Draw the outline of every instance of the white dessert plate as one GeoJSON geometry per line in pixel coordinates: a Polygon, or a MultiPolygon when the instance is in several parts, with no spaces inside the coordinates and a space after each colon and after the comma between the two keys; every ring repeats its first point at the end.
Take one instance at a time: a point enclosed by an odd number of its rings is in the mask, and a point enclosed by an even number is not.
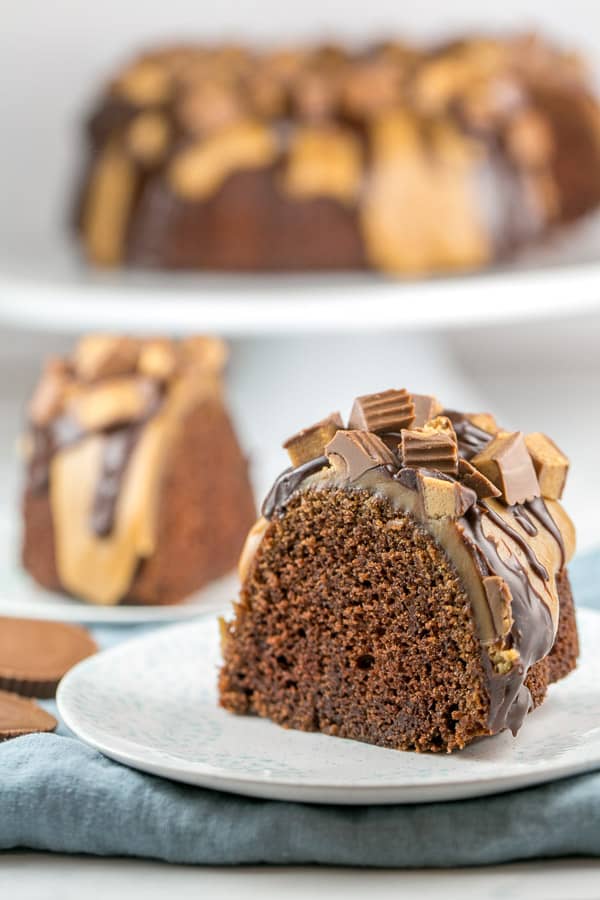
{"type": "Polygon", "coordinates": [[[228,608],[240,589],[237,574],[229,574],[215,581],[180,604],[159,606],[135,606],[131,605],[101,606],[86,603],[64,595],[48,591],[37,585],[19,565],[19,539],[16,523],[7,516],[0,516],[0,615],[101,625],[132,625],[156,622],[169,622],[206,615],[214,616],[228,608]]]}
{"type": "Polygon", "coordinates": [[[103,625],[131,625],[158,622],[168,622],[208,615],[213,616],[223,611],[237,594],[239,586],[237,576],[229,575],[215,581],[204,589],[192,595],[180,604],[157,606],[120,605],[114,606],[101,606],[85,603],[61,594],[50,592],[40,587],[13,563],[6,566],[0,565],[0,615],[17,617],[103,625]]]}
{"type": "Polygon", "coordinates": [[[182,782],[251,796],[294,801],[349,804],[378,804],[441,801],[498,793],[583,772],[600,767],[600,613],[582,609],[578,615],[583,644],[580,667],[563,682],[552,687],[544,705],[529,716],[516,740],[508,732],[477,742],[453,756],[399,752],[323,735],[286,730],[264,719],[231,715],[217,705],[216,682],[220,651],[217,622],[206,619],[177,625],[128,642],[83,661],[66,675],[58,688],[58,709],[68,727],[81,739],[122,764],[182,782]]]}
{"type": "Polygon", "coordinates": [[[504,267],[473,275],[398,281],[371,274],[300,275],[231,275],[128,271],[97,272],[85,267],[71,242],[59,233],[41,238],[29,233],[19,242],[17,234],[1,240],[0,267],[0,323],[37,330],[71,333],[97,328],[135,331],[181,333],[202,330],[233,337],[301,332],[309,333],[378,332],[383,328],[405,330],[458,327],[504,320],[510,321],[570,314],[600,308],[600,257],[598,253],[599,216],[592,217],[504,267]]]}

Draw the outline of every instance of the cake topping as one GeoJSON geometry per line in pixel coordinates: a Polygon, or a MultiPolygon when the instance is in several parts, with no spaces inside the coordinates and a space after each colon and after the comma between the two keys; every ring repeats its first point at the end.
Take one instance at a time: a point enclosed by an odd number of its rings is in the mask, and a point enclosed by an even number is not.
{"type": "Polygon", "coordinates": [[[299,466],[308,461],[324,455],[326,446],[339,429],[343,429],[344,425],[339,412],[335,412],[311,426],[302,430],[285,441],[283,446],[287,451],[293,466],[299,466]]]}
{"type": "Polygon", "coordinates": [[[477,502],[477,496],[475,492],[455,481],[445,477],[438,472],[419,469],[416,474],[417,485],[423,504],[425,516],[432,519],[438,519],[446,517],[459,518],[463,516],[469,508],[477,502]]]}
{"type": "Polygon", "coordinates": [[[333,466],[341,471],[349,481],[354,481],[367,471],[376,467],[388,465],[397,466],[397,460],[393,453],[377,435],[367,431],[357,430],[346,431],[338,430],[334,437],[328,444],[326,448],[326,454],[333,466]]]}
{"type": "Polygon", "coordinates": [[[31,399],[28,411],[30,421],[35,425],[41,427],[48,425],[50,421],[58,415],[62,409],[69,382],[69,376],[68,372],[61,359],[54,359],[49,361],[31,399]]]}
{"type": "Polygon", "coordinates": [[[477,428],[486,433],[494,437],[500,430],[494,416],[489,413],[483,413],[471,413],[466,415],[466,419],[477,428]]]}
{"type": "Polygon", "coordinates": [[[482,582],[490,608],[495,629],[499,639],[504,638],[511,630],[513,623],[511,608],[512,606],[512,597],[507,584],[500,576],[486,576],[482,582]]]}
{"type": "Polygon", "coordinates": [[[86,432],[101,431],[129,422],[139,422],[155,410],[159,401],[159,391],[154,381],[139,377],[121,377],[104,381],[79,392],[69,402],[68,411],[86,432]]]}
{"type": "Polygon", "coordinates": [[[399,446],[403,465],[409,467],[424,467],[454,474],[458,473],[458,453],[456,436],[450,420],[441,416],[427,422],[422,428],[403,429],[401,433],[401,442],[399,446]]]}
{"type": "Polygon", "coordinates": [[[166,382],[175,375],[178,364],[178,357],[177,350],[172,341],[165,339],[154,339],[144,342],[139,352],[137,367],[138,373],[160,382],[166,382]]]}
{"type": "Polygon", "coordinates": [[[465,459],[470,460],[473,456],[484,448],[492,440],[492,435],[488,432],[470,421],[466,414],[450,410],[445,410],[445,415],[452,421],[457,438],[460,456],[465,459]]]}
{"type": "Polygon", "coordinates": [[[525,442],[537,474],[541,495],[549,499],[560,499],[564,489],[569,467],[568,459],[550,438],[541,433],[533,433],[525,436],[525,442]]]}
{"type": "Polygon", "coordinates": [[[167,175],[170,185],[176,193],[189,200],[198,200],[206,197],[218,189],[231,174],[238,170],[266,167],[275,160],[277,153],[277,137],[261,122],[242,121],[214,134],[209,137],[187,147],[172,161],[167,175]]]}
{"type": "Polygon", "coordinates": [[[139,341],[129,337],[97,334],[93,334],[82,337],[77,344],[73,353],[73,367],[75,376],[83,382],[96,382],[110,377],[130,374],[135,371],[140,347],[139,341]]]}
{"type": "Polygon", "coordinates": [[[318,472],[329,465],[328,457],[324,455],[296,467],[290,467],[279,475],[264,501],[261,512],[266,519],[270,519],[282,512],[292,495],[303,483],[310,476],[318,472]]]}
{"type": "Polygon", "coordinates": [[[468,461],[461,458],[458,462],[458,472],[461,483],[475,492],[480,500],[483,500],[492,497],[501,497],[501,492],[496,486],[468,461]]]}
{"type": "Polygon", "coordinates": [[[425,423],[442,413],[443,408],[435,396],[429,395],[422,395],[411,393],[411,397],[414,407],[414,420],[411,425],[418,428],[423,427],[425,423]]]}
{"type": "Polygon", "coordinates": [[[415,416],[414,404],[410,395],[405,389],[399,390],[393,390],[357,397],[354,403],[349,420],[349,428],[357,429],[379,433],[385,432],[398,433],[412,424],[415,416]]]}
{"type": "Polygon", "coordinates": [[[503,433],[494,438],[485,447],[471,459],[471,463],[501,491],[507,504],[521,503],[540,494],[539,485],[532,460],[521,432],[503,433]]]}

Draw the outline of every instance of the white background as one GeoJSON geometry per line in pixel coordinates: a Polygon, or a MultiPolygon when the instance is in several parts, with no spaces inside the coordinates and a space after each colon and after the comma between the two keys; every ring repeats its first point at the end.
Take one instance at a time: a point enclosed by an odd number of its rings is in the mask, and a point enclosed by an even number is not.
{"type": "MultiPolygon", "coordinates": [[[[438,2],[400,3],[396,0],[302,0],[299,4],[277,0],[200,3],[196,0],[102,0],[92,3],[81,0],[5,0],[0,23],[0,240],[4,249],[30,240],[32,245],[66,220],[66,198],[77,158],[77,127],[101,77],[138,45],[176,37],[283,39],[292,41],[325,33],[360,40],[398,32],[412,36],[432,36],[493,26],[508,30],[540,28],[585,50],[600,70],[600,5],[592,2],[438,2]]],[[[176,896],[306,896],[322,889],[332,896],[439,896],[496,896],[595,897],[600,894],[598,865],[578,863],[541,864],[480,873],[356,873],[316,870],[242,871],[170,869],[152,864],[70,861],[18,854],[0,857],[0,885],[17,897],[160,896],[165,884],[180,891],[176,896]]],[[[574,459],[567,503],[578,522],[584,546],[597,541],[598,476],[600,357],[600,317],[589,314],[544,325],[465,330],[443,340],[444,351],[460,362],[467,397],[483,396],[509,426],[549,431],[574,459]]],[[[427,357],[420,354],[421,338],[384,333],[379,341],[352,338],[275,341],[235,345],[231,375],[235,413],[252,454],[298,427],[314,408],[316,416],[343,402],[345,409],[352,394],[395,384],[436,392],[453,403],[460,403],[462,384],[427,383],[427,357]],[[304,359],[305,370],[284,384],[276,375],[290,358],[304,359]],[[258,395],[267,401],[262,418],[248,415],[248,398],[258,395]],[[418,383],[410,377],[414,368],[420,377],[418,383]]],[[[15,492],[15,468],[9,463],[21,416],[20,405],[35,376],[39,357],[62,341],[0,332],[0,499],[6,505],[15,492]]]]}

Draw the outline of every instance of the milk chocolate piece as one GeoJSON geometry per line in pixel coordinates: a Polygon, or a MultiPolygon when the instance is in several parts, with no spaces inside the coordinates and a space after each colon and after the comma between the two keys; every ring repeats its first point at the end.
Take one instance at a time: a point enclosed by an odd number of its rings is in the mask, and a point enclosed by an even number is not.
{"type": "Polygon", "coordinates": [[[335,468],[341,467],[345,476],[351,481],[355,480],[366,471],[375,467],[388,465],[397,466],[398,461],[392,452],[377,435],[367,431],[357,430],[338,430],[334,437],[328,444],[325,449],[326,454],[335,468]]]}
{"type": "Polygon", "coordinates": [[[350,417],[349,428],[379,433],[398,433],[404,428],[411,426],[414,421],[415,415],[414,404],[411,396],[405,389],[393,390],[357,397],[354,403],[350,417]]]}
{"type": "Polygon", "coordinates": [[[177,349],[173,342],[167,339],[152,339],[144,342],[140,350],[137,368],[139,373],[160,382],[165,382],[175,375],[178,363],[177,349]]]}
{"type": "Polygon", "coordinates": [[[561,498],[564,488],[569,468],[569,460],[549,437],[541,433],[531,433],[525,437],[525,442],[532,459],[538,478],[541,494],[544,498],[557,500],[561,498]]]}
{"type": "Polygon", "coordinates": [[[0,742],[9,739],[32,733],[48,733],[54,731],[58,724],[55,718],[39,706],[35,701],[18,696],[12,693],[0,690],[0,742]]]}
{"type": "Polygon", "coordinates": [[[422,469],[417,471],[417,485],[423,504],[424,511],[427,518],[436,519],[448,517],[453,518],[460,518],[471,507],[477,502],[477,497],[474,491],[449,478],[441,476],[436,472],[422,469]]]}
{"type": "Polygon", "coordinates": [[[401,434],[401,442],[399,446],[403,465],[407,467],[423,467],[451,474],[458,474],[458,452],[456,438],[450,422],[446,419],[438,427],[428,423],[423,428],[409,429],[404,429],[401,434]],[[444,427],[447,421],[450,431],[444,427]]]}
{"type": "Polygon", "coordinates": [[[87,335],[80,339],[73,353],[75,375],[83,381],[93,382],[109,377],[134,373],[140,346],[139,342],[132,338],[109,335],[94,335],[87,335]]]}
{"type": "Polygon", "coordinates": [[[458,462],[458,475],[462,484],[475,492],[480,500],[491,498],[496,498],[501,496],[501,491],[485,476],[469,462],[461,457],[458,462]]]}
{"type": "Polygon", "coordinates": [[[46,367],[43,375],[35,390],[29,405],[29,419],[35,426],[45,427],[60,413],[63,404],[68,377],[60,360],[50,362],[46,367]]]}
{"type": "Polygon", "coordinates": [[[504,637],[509,633],[513,623],[511,611],[512,603],[512,598],[509,587],[501,577],[497,576],[488,576],[483,578],[482,582],[491,613],[493,623],[496,630],[497,637],[500,639],[504,637]]]}
{"type": "Polygon", "coordinates": [[[140,421],[148,415],[158,401],[158,389],[154,382],[141,377],[121,377],[108,380],[80,392],[70,403],[68,408],[85,431],[99,431],[128,422],[140,421]]]}
{"type": "Polygon", "coordinates": [[[442,412],[443,407],[434,395],[421,395],[412,393],[411,396],[414,406],[414,420],[411,426],[417,428],[424,427],[425,423],[437,416],[442,412]]]}
{"type": "Polygon", "coordinates": [[[132,121],[128,129],[126,139],[128,149],[132,154],[142,165],[150,167],[158,164],[164,157],[167,151],[170,135],[170,125],[163,114],[155,112],[143,112],[132,121]]]}
{"type": "Polygon", "coordinates": [[[466,419],[472,424],[483,431],[491,435],[495,435],[500,431],[494,416],[489,413],[473,413],[466,415],[466,419]]]}
{"type": "Polygon", "coordinates": [[[524,502],[540,495],[540,489],[534,466],[522,432],[503,432],[495,437],[477,454],[471,459],[471,463],[502,492],[504,501],[509,505],[524,502]]]}
{"type": "Polygon", "coordinates": [[[310,460],[324,455],[326,446],[332,439],[337,431],[344,428],[343,422],[339,412],[335,412],[316,423],[300,431],[286,440],[283,446],[287,451],[293,466],[298,466],[310,460]]]}
{"type": "Polygon", "coordinates": [[[97,646],[86,630],[78,626],[46,621],[0,617],[0,689],[24,696],[54,697],[58,683],[65,673],[77,663],[97,651],[97,646]]]}

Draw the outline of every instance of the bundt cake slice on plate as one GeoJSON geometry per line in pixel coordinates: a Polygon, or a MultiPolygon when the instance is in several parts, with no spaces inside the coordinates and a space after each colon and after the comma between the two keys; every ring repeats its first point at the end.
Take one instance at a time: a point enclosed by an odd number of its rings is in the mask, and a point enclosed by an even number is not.
{"type": "Polygon", "coordinates": [[[121,604],[162,605],[177,603],[232,570],[255,510],[246,464],[226,409],[222,372],[228,351],[218,339],[196,336],[177,341],[165,338],[137,339],[126,336],[96,334],[82,337],[71,356],[49,361],[31,400],[24,442],[27,461],[23,506],[23,566],[41,586],[103,607],[121,604]]]}
{"type": "Polygon", "coordinates": [[[242,586],[232,622],[222,623],[224,662],[219,681],[221,705],[234,713],[263,715],[286,727],[321,732],[403,750],[453,751],[480,737],[510,728],[515,735],[530,711],[543,702],[549,684],[568,674],[576,665],[579,644],[566,564],[574,552],[575,530],[560,502],[568,468],[567,459],[546,435],[503,431],[489,414],[470,415],[444,410],[434,397],[392,390],[356,399],[347,428],[337,413],[302,431],[285,442],[292,464],[276,481],[263,506],[263,514],[249,534],[240,562],[242,586]]]}

